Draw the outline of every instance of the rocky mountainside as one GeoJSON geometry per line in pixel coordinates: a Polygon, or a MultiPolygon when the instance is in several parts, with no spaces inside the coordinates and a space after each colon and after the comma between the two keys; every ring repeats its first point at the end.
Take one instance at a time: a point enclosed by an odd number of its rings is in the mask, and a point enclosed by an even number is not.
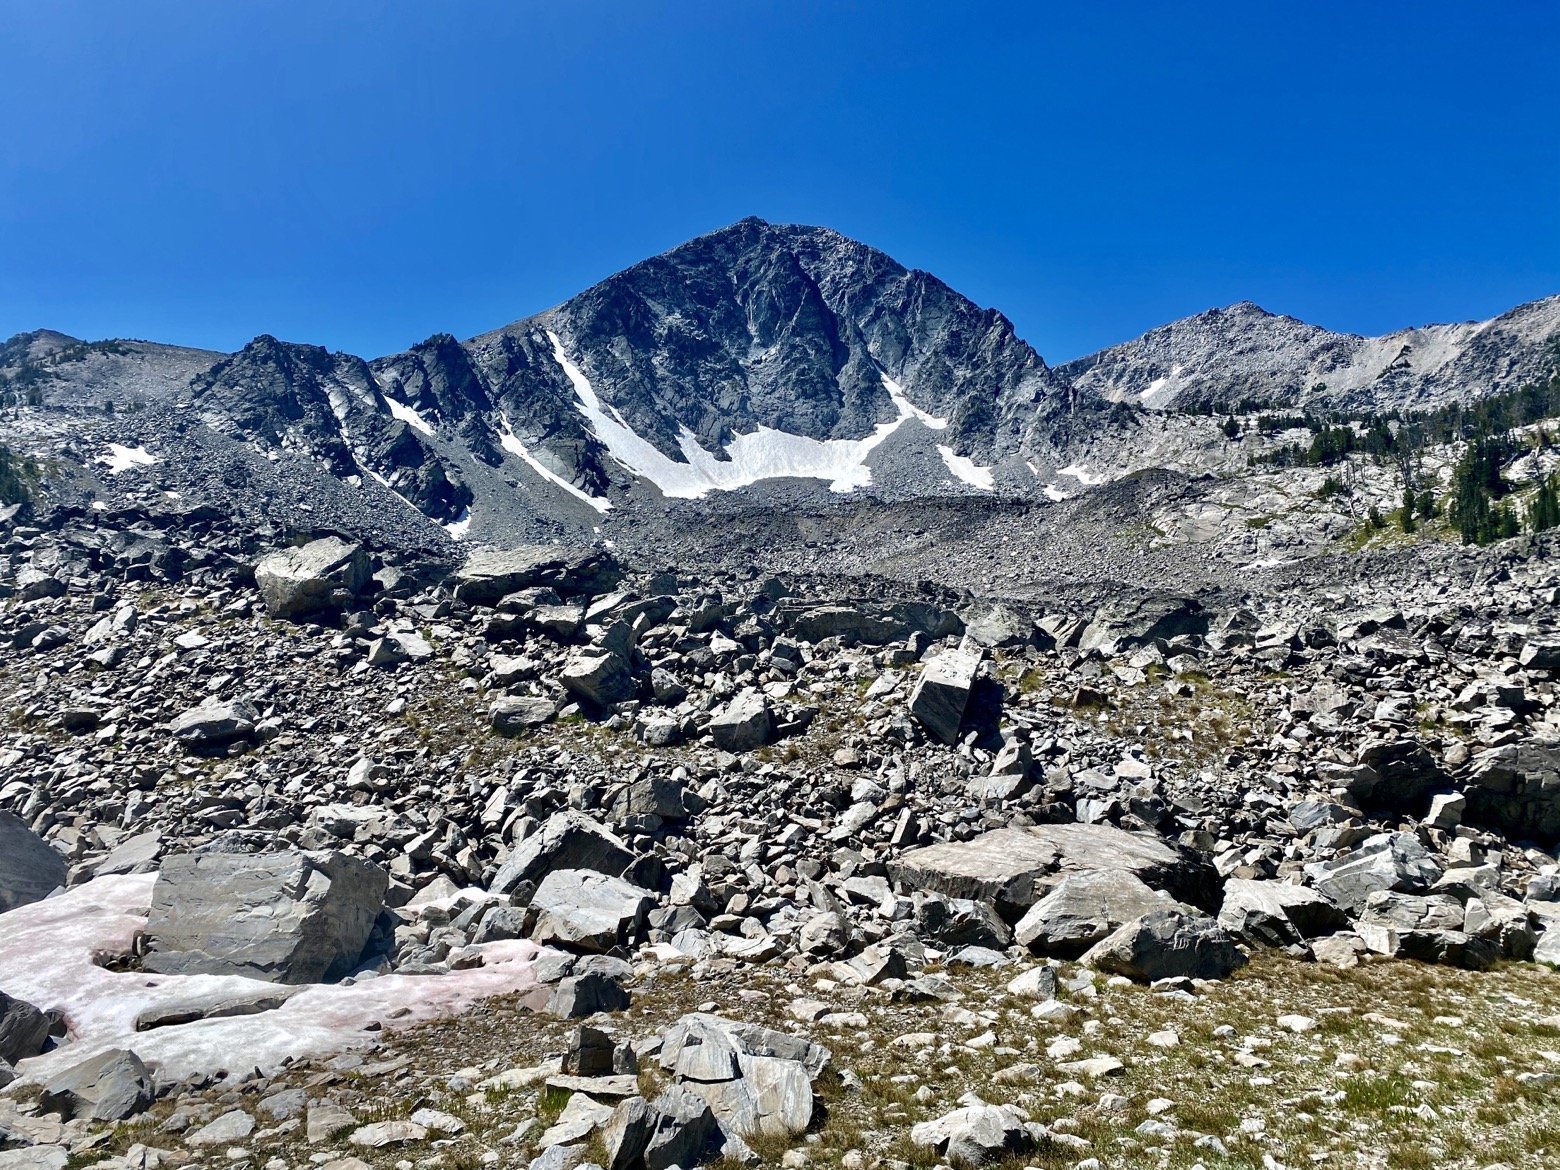
{"type": "Polygon", "coordinates": [[[1055,371],[1083,393],[1158,409],[1209,406],[1228,408],[1244,402],[1259,407],[1315,405],[1357,411],[1420,410],[1455,402],[1465,403],[1544,380],[1560,368],[1560,295],[1522,305],[1487,321],[1423,326],[1372,338],[1334,332],[1265,310],[1247,300],[1160,326],[1138,338],[1063,365],[1055,371]]]}
{"type": "MultiPolygon", "coordinates": [[[[700,1165],[868,1170],[992,1166],[1553,1166],[1560,911],[1560,543],[1552,530],[1465,548],[1447,516],[1466,436],[1439,432],[1401,461],[1330,435],[1324,462],[1306,424],[1112,404],[1084,372],[1050,370],[999,315],[837,233],[743,221],[620,274],[556,308],[464,343],[447,334],[373,361],[262,335],[233,355],[27,333],[0,349],[6,427],[0,465],[0,1170],[175,1170],[211,1164],[279,1170],[663,1170],[700,1165]]],[[[1215,325],[1230,379],[1257,390],[1266,351],[1325,349],[1308,327],[1237,306],[1215,325]]],[[[1510,426],[1499,506],[1531,515],[1560,467],[1543,419],[1510,426]]],[[[1517,371],[1544,314],[1457,343],[1517,371]]]]}

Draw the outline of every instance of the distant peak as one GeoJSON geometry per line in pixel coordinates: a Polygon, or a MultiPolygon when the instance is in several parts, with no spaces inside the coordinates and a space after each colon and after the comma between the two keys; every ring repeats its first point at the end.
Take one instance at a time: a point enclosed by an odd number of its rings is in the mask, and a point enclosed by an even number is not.
{"type": "Polygon", "coordinates": [[[1222,312],[1229,315],[1271,317],[1276,315],[1248,299],[1244,299],[1227,306],[1222,312]]]}

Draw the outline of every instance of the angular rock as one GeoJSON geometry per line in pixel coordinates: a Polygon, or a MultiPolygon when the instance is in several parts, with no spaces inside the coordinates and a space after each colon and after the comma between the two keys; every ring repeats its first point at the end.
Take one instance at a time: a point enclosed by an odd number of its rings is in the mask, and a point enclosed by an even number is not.
{"type": "Polygon", "coordinates": [[[547,1014],[562,1019],[575,1019],[586,1018],[601,1012],[626,1011],[630,1005],[630,996],[619,979],[601,972],[586,972],[561,979],[550,994],[545,1007],[547,1014]]]}
{"type": "Polygon", "coordinates": [[[384,910],[389,877],[380,867],[338,852],[286,852],[267,854],[186,854],[167,858],[155,884],[146,935],[145,969],[156,973],[238,975],[278,983],[295,984],[339,979],[359,964],[378,915],[384,910]]]}
{"type": "Polygon", "coordinates": [[[209,701],[187,710],[171,721],[170,729],[174,737],[189,750],[196,752],[220,747],[254,735],[261,715],[254,705],[246,700],[230,701],[209,701]]]}
{"type": "Polygon", "coordinates": [[[773,731],[773,722],[768,703],[762,694],[750,688],[743,691],[730,701],[710,722],[709,731],[717,746],[725,751],[740,752],[753,750],[768,743],[773,731]]]}
{"type": "Polygon", "coordinates": [[[1214,919],[1173,911],[1157,911],[1124,926],[1089,950],[1081,962],[1100,970],[1145,982],[1176,977],[1218,979],[1226,976],[1247,962],[1230,937],[1214,919]]]}
{"type": "Polygon", "coordinates": [[[102,1121],[119,1121],[139,1113],[150,1107],[154,1099],[153,1085],[147,1067],[134,1052],[121,1049],[111,1049],[70,1067],[51,1078],[43,1087],[40,1103],[44,1111],[60,1113],[66,1120],[81,1118],[102,1121]]]}
{"type": "Polygon", "coordinates": [[[1220,903],[1222,883],[1211,863],[1189,849],[1156,836],[1128,832],[1109,825],[1059,824],[993,830],[968,841],[940,844],[909,851],[889,865],[890,877],[908,888],[991,902],[1015,919],[1042,898],[1067,874],[1097,871],[1131,873],[1151,889],[1162,890],[1178,900],[1207,911],[1215,911],[1220,903]]]}
{"type": "Polygon", "coordinates": [[[622,577],[622,570],[610,554],[548,545],[533,545],[507,549],[480,549],[473,552],[455,574],[455,592],[459,599],[475,605],[492,606],[510,594],[536,586],[550,587],[563,596],[595,595],[605,593],[616,586],[622,577]]]}
{"type": "Polygon", "coordinates": [[[0,992],[0,1061],[11,1064],[40,1054],[47,1041],[50,1028],[49,1016],[33,1005],[0,992]]]}
{"type": "Polygon", "coordinates": [[[299,547],[277,551],[261,558],[255,569],[256,582],[267,609],[275,618],[291,619],[326,610],[345,608],[356,594],[362,592],[371,578],[371,565],[363,546],[334,537],[324,537],[299,547]]]}
{"type": "Polygon", "coordinates": [[[1348,917],[1336,906],[1314,890],[1280,881],[1231,878],[1225,882],[1224,899],[1218,918],[1219,924],[1240,940],[1252,945],[1271,947],[1301,946],[1306,940],[1331,934],[1348,926],[1348,917]]]}
{"type": "Polygon", "coordinates": [[[1125,924],[1156,910],[1192,910],[1163,892],[1151,889],[1131,871],[1103,870],[1068,875],[1042,899],[1029,909],[1014,929],[1014,941],[1042,955],[1074,959],[1125,924]]]}
{"type": "Polygon", "coordinates": [[[637,687],[628,662],[622,655],[615,652],[581,651],[570,656],[559,676],[559,681],[572,695],[599,708],[606,708],[634,697],[637,687]]]}
{"type": "Polygon", "coordinates": [[[557,712],[557,704],[550,698],[525,696],[512,696],[498,698],[490,708],[490,722],[493,729],[501,735],[517,735],[550,722],[557,712]]]}
{"type": "Polygon", "coordinates": [[[949,1113],[935,1120],[917,1124],[911,1128],[910,1139],[914,1145],[935,1150],[953,1167],[964,1170],[992,1165],[1011,1157],[1029,1152],[1035,1145],[1034,1136],[1024,1118],[1013,1106],[973,1105],[949,1113]]]}
{"type": "Polygon", "coordinates": [[[64,858],[35,833],[17,815],[0,810],[0,913],[41,900],[65,885],[68,868],[64,858]]]}
{"type": "Polygon", "coordinates": [[[1304,867],[1315,888],[1336,904],[1355,913],[1361,911],[1371,893],[1382,890],[1412,893],[1425,891],[1441,876],[1442,868],[1413,833],[1377,834],[1365,841],[1359,848],[1332,861],[1311,863],[1304,867]]]}
{"type": "Polygon", "coordinates": [[[944,651],[927,662],[909,700],[909,712],[930,734],[943,743],[950,744],[956,742],[973,685],[983,659],[983,650],[968,641],[955,650],[944,651]]]}
{"type": "Polygon", "coordinates": [[[530,905],[538,913],[533,939],[540,943],[593,952],[605,952],[632,942],[647,912],[654,904],[654,895],[621,879],[589,870],[562,869],[549,872],[535,891],[530,905]]]}
{"type": "Polygon", "coordinates": [[[525,883],[535,884],[554,869],[585,869],[615,877],[621,875],[636,859],[619,838],[598,821],[570,809],[554,814],[536,831],[519,843],[498,871],[491,886],[492,893],[510,895],[525,883]]]}

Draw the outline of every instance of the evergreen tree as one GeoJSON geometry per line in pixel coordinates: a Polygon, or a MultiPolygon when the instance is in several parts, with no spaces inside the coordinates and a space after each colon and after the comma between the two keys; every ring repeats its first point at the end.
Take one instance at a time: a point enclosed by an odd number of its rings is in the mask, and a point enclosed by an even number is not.
{"type": "Polygon", "coordinates": [[[1560,484],[1556,484],[1560,474],[1552,474],[1540,482],[1534,499],[1528,511],[1529,526],[1532,531],[1538,532],[1560,526],[1560,484]]]}

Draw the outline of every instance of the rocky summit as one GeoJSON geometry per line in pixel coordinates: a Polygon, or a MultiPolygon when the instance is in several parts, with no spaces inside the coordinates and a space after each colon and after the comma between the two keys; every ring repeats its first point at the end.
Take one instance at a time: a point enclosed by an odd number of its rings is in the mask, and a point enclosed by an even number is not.
{"type": "Polygon", "coordinates": [[[1552,297],[1478,325],[1426,326],[1375,340],[1331,333],[1242,304],[1198,315],[1083,360],[1051,366],[997,313],[837,232],[747,219],[628,269],[553,308],[463,342],[447,334],[373,360],[263,335],[233,355],[36,331],[0,348],[0,1170],[174,1167],[691,1170],[695,1165],[900,1167],[1540,1166],[1560,1161],[1560,861],[1559,313],[1552,297]]]}

